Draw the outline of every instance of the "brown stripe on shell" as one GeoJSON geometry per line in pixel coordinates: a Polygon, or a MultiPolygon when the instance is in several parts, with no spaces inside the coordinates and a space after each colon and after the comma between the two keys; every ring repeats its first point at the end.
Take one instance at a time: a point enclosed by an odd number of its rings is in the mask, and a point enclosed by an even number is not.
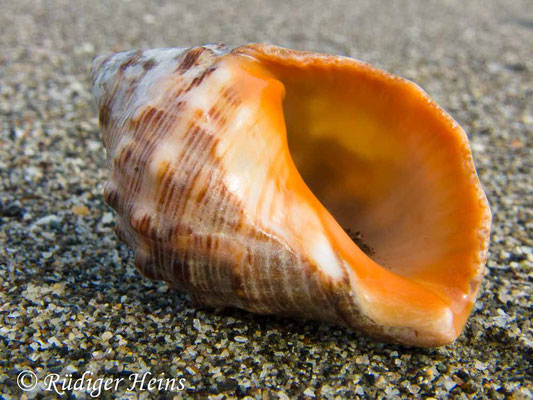
{"type": "Polygon", "coordinates": [[[158,62],[156,60],[152,59],[145,61],[142,65],[144,70],[147,71],[151,70],[153,68],[158,65],[158,62]]]}
{"type": "Polygon", "coordinates": [[[177,68],[177,72],[183,73],[187,71],[195,66],[200,64],[199,60],[204,53],[207,52],[209,56],[213,56],[214,53],[211,50],[204,47],[196,47],[186,52],[182,59],[180,64],[177,68]]]}
{"type": "Polygon", "coordinates": [[[100,127],[104,129],[108,127],[111,120],[111,101],[112,97],[110,97],[105,100],[100,107],[99,112],[99,123],[100,127]]]}
{"type": "Polygon", "coordinates": [[[112,207],[113,209],[117,210],[119,207],[119,202],[120,196],[118,191],[114,185],[110,182],[108,182],[105,187],[104,190],[104,199],[105,203],[112,207]]]}
{"type": "Polygon", "coordinates": [[[186,91],[188,91],[201,84],[204,80],[206,78],[216,70],[215,66],[209,68],[193,79],[190,84],[186,91]]]}
{"type": "Polygon", "coordinates": [[[141,274],[149,279],[156,280],[163,280],[164,276],[161,274],[159,266],[156,265],[153,260],[152,252],[150,250],[147,254],[144,250],[137,249],[135,255],[135,265],[141,274]]]}
{"type": "Polygon", "coordinates": [[[153,217],[150,214],[146,213],[141,216],[134,216],[130,217],[130,224],[133,230],[137,233],[143,237],[151,240],[155,240],[159,239],[156,229],[156,224],[153,217]]]}
{"type": "Polygon", "coordinates": [[[137,50],[125,61],[120,65],[119,70],[122,73],[128,68],[137,64],[138,64],[141,57],[143,53],[142,50],[137,50]]]}

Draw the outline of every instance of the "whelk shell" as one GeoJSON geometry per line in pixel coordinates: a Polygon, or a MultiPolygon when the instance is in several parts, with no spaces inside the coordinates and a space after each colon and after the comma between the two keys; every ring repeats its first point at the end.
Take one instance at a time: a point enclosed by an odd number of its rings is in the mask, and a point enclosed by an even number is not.
{"type": "Polygon", "coordinates": [[[254,44],[233,48],[213,44],[185,49],[138,50],[97,58],[93,65],[94,90],[102,134],[112,174],[105,188],[105,201],[118,212],[116,231],[119,238],[135,249],[135,264],[143,275],[185,289],[196,303],[209,306],[232,306],[258,313],[298,316],[335,322],[384,340],[419,346],[436,346],[450,343],[460,334],[477,295],[484,272],[491,219],[489,207],[475,171],[466,133],[415,84],[350,58],[290,50],[267,44],[254,44]],[[342,227],[356,233],[351,237],[342,227]]]}

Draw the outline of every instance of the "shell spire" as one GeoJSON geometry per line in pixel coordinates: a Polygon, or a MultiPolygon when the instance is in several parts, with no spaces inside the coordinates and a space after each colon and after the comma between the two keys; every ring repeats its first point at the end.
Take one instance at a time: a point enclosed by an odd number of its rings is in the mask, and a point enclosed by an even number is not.
{"type": "Polygon", "coordinates": [[[295,51],[265,44],[254,44],[233,48],[215,44],[185,49],[137,50],[95,59],[93,66],[93,89],[111,173],[104,191],[106,201],[117,213],[116,231],[119,238],[135,250],[135,266],[148,278],[161,280],[187,291],[196,303],[208,306],[231,306],[263,314],[289,315],[335,322],[384,340],[419,346],[436,346],[450,343],[460,334],[477,295],[484,272],[490,226],[490,210],[475,171],[466,134],[417,85],[350,58],[295,51]]]}

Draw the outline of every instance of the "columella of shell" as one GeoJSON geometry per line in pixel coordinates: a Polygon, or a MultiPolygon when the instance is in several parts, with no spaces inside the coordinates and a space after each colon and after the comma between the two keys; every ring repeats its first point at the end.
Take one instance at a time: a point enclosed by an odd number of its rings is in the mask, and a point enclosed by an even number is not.
{"type": "Polygon", "coordinates": [[[485,268],[491,217],[487,201],[475,172],[467,136],[460,126],[417,85],[350,58],[290,50],[267,44],[252,44],[234,48],[219,45],[130,51],[96,58],[92,67],[93,88],[111,176],[104,189],[105,200],[117,213],[116,230],[118,237],[135,251],[135,265],[145,277],[164,281],[188,293],[196,304],[213,307],[230,306],[262,314],[272,314],[330,321],[386,341],[421,346],[440,346],[454,341],[461,332],[477,296],[485,268]]]}

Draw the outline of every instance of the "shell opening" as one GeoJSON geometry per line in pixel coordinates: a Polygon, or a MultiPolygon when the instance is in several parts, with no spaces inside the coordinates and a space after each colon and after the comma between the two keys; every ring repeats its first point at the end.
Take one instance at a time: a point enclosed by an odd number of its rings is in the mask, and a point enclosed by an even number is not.
{"type": "Polygon", "coordinates": [[[294,162],[303,179],[313,193],[364,252],[378,264],[435,292],[456,312],[461,313],[479,288],[477,284],[472,289],[471,280],[478,282],[484,260],[479,259],[481,244],[477,231],[487,218],[485,198],[478,195],[479,186],[471,184],[476,177],[466,136],[462,129],[415,84],[380,71],[362,63],[344,69],[341,65],[310,64],[305,68],[298,68],[288,63],[276,65],[275,71],[287,89],[283,104],[289,148],[294,162]]]}

